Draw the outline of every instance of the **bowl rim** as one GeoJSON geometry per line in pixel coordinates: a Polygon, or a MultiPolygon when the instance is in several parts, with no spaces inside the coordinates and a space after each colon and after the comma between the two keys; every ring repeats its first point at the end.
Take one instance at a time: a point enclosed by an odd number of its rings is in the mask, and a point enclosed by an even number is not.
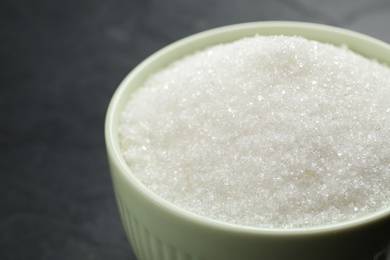
{"type": "Polygon", "coordinates": [[[116,89],[109,104],[106,114],[104,130],[107,153],[112,162],[119,170],[127,182],[146,198],[149,201],[161,209],[195,224],[230,232],[237,232],[249,234],[293,235],[304,235],[334,232],[338,232],[342,230],[348,230],[371,224],[384,219],[390,217],[390,207],[384,208],[375,212],[350,220],[325,225],[293,228],[271,228],[255,227],[228,223],[202,216],[182,208],[162,198],[152,191],[138,179],[128,166],[123,157],[120,150],[116,128],[115,115],[119,113],[118,108],[119,101],[135,76],[150,65],[157,58],[175,49],[180,46],[186,45],[194,41],[221,33],[233,32],[251,28],[281,28],[285,29],[290,28],[303,28],[323,31],[350,36],[350,37],[363,39],[371,44],[379,46],[386,49],[390,54],[390,45],[382,41],[367,35],[346,29],[324,24],[290,21],[259,21],[222,26],[197,33],[186,37],[172,43],[154,53],[145,59],[130,71],[116,89]]]}

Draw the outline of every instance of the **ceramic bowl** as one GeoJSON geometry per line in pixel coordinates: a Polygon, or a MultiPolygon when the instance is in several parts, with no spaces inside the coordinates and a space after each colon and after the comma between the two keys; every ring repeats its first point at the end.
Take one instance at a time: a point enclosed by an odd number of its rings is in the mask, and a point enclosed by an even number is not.
{"type": "Polygon", "coordinates": [[[202,32],[175,42],[152,55],[136,67],[123,81],[115,92],[108,109],[105,126],[105,134],[107,150],[115,194],[125,230],[134,251],[139,260],[251,260],[283,260],[288,259],[311,260],[338,260],[390,259],[390,255],[386,253],[390,244],[390,208],[353,220],[330,225],[307,228],[283,229],[262,229],[222,223],[184,210],[159,197],[140,182],[129,168],[121,154],[118,141],[118,124],[120,115],[131,93],[141,86],[148,76],[181,57],[211,45],[229,42],[245,37],[260,35],[297,35],[305,38],[338,45],[345,44],[352,50],[362,55],[390,65],[390,46],[374,38],[344,29],[324,25],[296,22],[278,22],[257,22],[227,26],[202,32]]]}

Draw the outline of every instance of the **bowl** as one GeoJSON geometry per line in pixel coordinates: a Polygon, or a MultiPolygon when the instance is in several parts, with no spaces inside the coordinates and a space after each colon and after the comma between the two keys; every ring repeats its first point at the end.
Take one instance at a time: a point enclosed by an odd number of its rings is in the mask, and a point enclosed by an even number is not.
{"type": "Polygon", "coordinates": [[[183,56],[212,45],[229,42],[245,37],[260,35],[297,35],[305,38],[338,45],[345,44],[352,50],[366,57],[376,59],[380,62],[390,65],[390,45],[365,35],[348,30],[325,25],[297,22],[271,21],[273,22],[256,22],[226,26],[199,33],[180,40],[160,50],[139,64],[121,83],[111,100],[107,113],[105,125],[105,135],[108,158],[117,203],[127,236],[138,259],[143,260],[247,260],[312,259],[341,260],[390,259],[390,207],[357,219],[329,225],[305,228],[275,229],[255,228],[224,223],[188,212],[159,197],[138,180],[127,165],[121,153],[118,140],[118,127],[120,115],[131,93],[141,86],[148,76],[183,56]]]}

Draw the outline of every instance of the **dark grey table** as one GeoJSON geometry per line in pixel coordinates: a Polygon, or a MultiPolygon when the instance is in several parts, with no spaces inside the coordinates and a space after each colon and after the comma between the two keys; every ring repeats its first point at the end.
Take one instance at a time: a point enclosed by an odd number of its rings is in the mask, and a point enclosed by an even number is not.
{"type": "Polygon", "coordinates": [[[211,28],[236,23],[267,20],[290,20],[314,22],[339,26],[362,32],[390,42],[390,0],[272,0],[266,1],[244,0],[127,0],[112,0],[108,1],[88,0],[51,1],[47,0],[0,0],[0,218],[0,259],[75,259],[135,259],[124,233],[117,210],[106,159],[103,129],[105,113],[110,99],[118,84],[131,69],[150,54],[170,43],[188,35],[211,28]]]}

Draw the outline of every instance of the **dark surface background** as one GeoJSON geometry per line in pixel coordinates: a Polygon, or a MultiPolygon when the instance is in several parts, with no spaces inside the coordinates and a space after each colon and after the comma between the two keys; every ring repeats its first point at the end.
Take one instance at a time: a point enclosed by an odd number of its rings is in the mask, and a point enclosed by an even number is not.
{"type": "Polygon", "coordinates": [[[362,32],[390,43],[390,0],[236,0],[148,0],[113,0],[109,1],[83,0],[52,1],[48,0],[0,0],[0,215],[0,259],[97,259],[135,259],[124,233],[115,202],[106,157],[103,129],[105,114],[109,101],[119,83],[132,68],[152,53],[172,42],[191,34],[215,27],[236,23],[269,20],[290,20],[314,22],[334,25],[362,32]]]}

